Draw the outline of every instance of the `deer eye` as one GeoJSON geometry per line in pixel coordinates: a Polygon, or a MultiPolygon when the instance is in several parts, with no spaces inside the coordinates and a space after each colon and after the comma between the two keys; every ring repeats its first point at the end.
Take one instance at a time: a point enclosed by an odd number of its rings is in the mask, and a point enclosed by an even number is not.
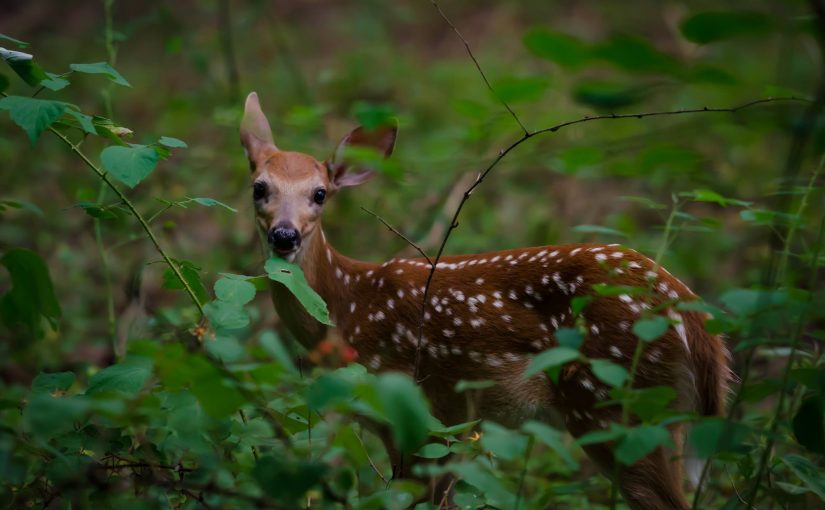
{"type": "Polygon", "coordinates": [[[253,199],[257,201],[261,199],[265,196],[267,189],[267,185],[262,182],[255,182],[253,185],[253,199]]]}
{"type": "Polygon", "coordinates": [[[326,190],[322,188],[318,189],[314,192],[314,194],[313,199],[315,203],[319,205],[323,204],[324,201],[326,197],[326,190]]]}

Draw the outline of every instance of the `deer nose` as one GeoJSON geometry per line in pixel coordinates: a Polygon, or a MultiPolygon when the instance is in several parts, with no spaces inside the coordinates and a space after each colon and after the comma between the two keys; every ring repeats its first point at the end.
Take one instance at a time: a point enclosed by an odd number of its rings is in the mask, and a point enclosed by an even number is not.
{"type": "Polygon", "coordinates": [[[269,241],[273,249],[281,253],[287,253],[292,251],[300,246],[300,234],[292,225],[286,224],[279,224],[269,231],[269,241]]]}

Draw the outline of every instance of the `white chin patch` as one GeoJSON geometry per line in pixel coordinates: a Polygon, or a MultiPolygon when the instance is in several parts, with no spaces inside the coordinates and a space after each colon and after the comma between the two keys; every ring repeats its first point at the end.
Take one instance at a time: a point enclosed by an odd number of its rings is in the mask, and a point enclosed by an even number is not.
{"type": "Polygon", "coordinates": [[[295,259],[297,255],[297,251],[291,253],[290,254],[283,257],[287,262],[294,263],[295,259]]]}

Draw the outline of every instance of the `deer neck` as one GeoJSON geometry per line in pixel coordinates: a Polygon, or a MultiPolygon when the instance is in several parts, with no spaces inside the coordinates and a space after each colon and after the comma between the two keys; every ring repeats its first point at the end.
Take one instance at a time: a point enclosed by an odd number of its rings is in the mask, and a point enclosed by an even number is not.
{"type": "MultiPolygon", "coordinates": [[[[309,284],[323,299],[327,305],[332,322],[337,324],[346,317],[350,305],[355,299],[352,290],[365,272],[376,267],[376,265],[351,259],[340,254],[327,242],[320,223],[317,228],[304,239],[304,247],[299,253],[294,262],[301,268],[309,284]]],[[[273,281],[271,287],[274,305],[281,319],[296,338],[306,349],[311,350],[328,335],[328,327],[314,319],[285,286],[273,281]]]]}

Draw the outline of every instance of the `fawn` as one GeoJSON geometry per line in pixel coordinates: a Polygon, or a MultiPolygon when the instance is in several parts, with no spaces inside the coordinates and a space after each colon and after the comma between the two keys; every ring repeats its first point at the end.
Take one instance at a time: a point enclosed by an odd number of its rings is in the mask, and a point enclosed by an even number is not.
{"type": "MultiPolygon", "coordinates": [[[[608,396],[608,387],[595,378],[587,365],[573,362],[564,366],[556,384],[544,373],[526,379],[521,376],[533,355],[555,345],[554,331],[575,324],[570,299],[593,293],[592,285],[603,282],[632,286],[651,286],[655,295],[646,303],[627,294],[595,297],[581,313],[587,333],[580,351],[590,358],[607,358],[628,368],[638,341],[630,327],[646,307],[696,297],[684,284],[643,255],[615,244],[566,244],[442,258],[435,268],[425,312],[420,365],[423,389],[431,403],[433,414],[447,425],[465,421],[470,412],[512,427],[527,418],[550,419],[551,411],[562,415],[567,429],[576,437],[620,420],[620,406],[594,407],[608,396]],[[486,389],[472,411],[466,399],[452,390],[459,379],[496,381],[496,386],[486,389]]],[[[374,175],[370,169],[351,169],[342,156],[347,145],[373,147],[388,157],[393,150],[397,128],[385,127],[369,131],[359,126],[344,137],[331,159],[322,163],[309,155],[277,149],[255,91],[247,97],[240,134],[250,165],[257,226],[264,232],[273,253],[301,266],[309,284],[325,300],[341,339],[358,351],[360,360],[371,370],[413,373],[422,314],[422,300],[430,265],[422,259],[394,259],[379,265],[351,259],[336,252],[327,241],[320,224],[325,202],[341,188],[361,184],[374,175]]],[[[704,314],[667,307],[661,312],[672,321],[666,334],[646,347],[636,372],[636,387],[671,386],[678,392],[677,407],[704,415],[721,415],[729,376],[726,348],[720,338],[704,331],[704,314]]],[[[680,426],[672,429],[676,452],[659,448],[635,464],[621,469],[618,482],[625,500],[634,509],[689,508],[682,491],[680,426]]],[[[314,320],[283,286],[273,282],[272,293],[277,312],[295,337],[310,350],[324,338],[328,327],[314,320]]],[[[609,444],[586,445],[585,451],[607,474],[613,474],[614,460],[609,444]]]]}

